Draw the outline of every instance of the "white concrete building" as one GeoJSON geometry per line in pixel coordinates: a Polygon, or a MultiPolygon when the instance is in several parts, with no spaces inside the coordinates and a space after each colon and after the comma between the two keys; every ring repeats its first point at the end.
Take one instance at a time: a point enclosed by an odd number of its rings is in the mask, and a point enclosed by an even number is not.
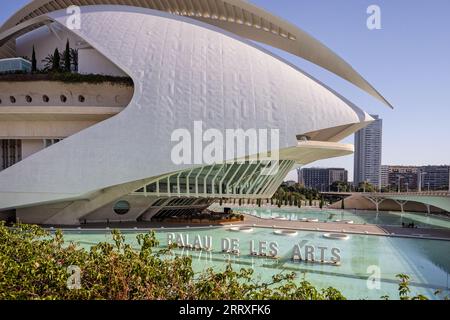
{"type": "Polygon", "coordinates": [[[0,59],[28,54],[34,45],[39,61],[56,49],[63,50],[68,39],[79,54],[79,72],[130,77],[134,85],[104,82],[93,84],[49,80],[41,81],[0,81],[0,135],[4,165],[0,175],[0,210],[25,222],[52,225],[73,225],[92,222],[149,220],[156,217],[194,213],[205,208],[215,199],[231,197],[252,198],[268,198],[273,194],[288,172],[294,168],[317,160],[353,153],[353,146],[338,142],[373,121],[372,117],[338,94],[294,66],[249,40],[266,43],[306,59],[344,78],[389,106],[388,102],[347,63],[319,42],[296,27],[246,2],[239,0],[192,0],[180,7],[177,1],[35,0],[11,17],[0,29],[0,59]],[[178,164],[173,161],[172,153],[174,145],[172,134],[178,129],[192,129],[199,120],[205,129],[279,130],[279,142],[278,171],[271,175],[264,174],[274,163],[260,160],[254,153],[243,162],[230,157],[214,163],[178,164]],[[71,4],[81,4],[81,29],[68,29],[66,7],[71,4]]]}

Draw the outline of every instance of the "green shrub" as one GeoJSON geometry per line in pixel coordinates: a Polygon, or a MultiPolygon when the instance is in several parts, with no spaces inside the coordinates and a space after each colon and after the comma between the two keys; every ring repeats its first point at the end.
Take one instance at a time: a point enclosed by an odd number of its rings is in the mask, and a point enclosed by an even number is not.
{"type": "Polygon", "coordinates": [[[65,72],[41,72],[43,71],[30,74],[26,74],[22,72],[8,73],[0,74],[0,81],[12,82],[33,81],[56,81],[66,83],[86,83],[95,84],[108,83],[121,85],[128,86],[133,86],[133,80],[129,77],[110,76],[95,74],[84,74],[65,72]]]}
{"type": "MultiPolygon", "coordinates": [[[[270,283],[262,283],[255,281],[252,269],[234,270],[229,263],[223,272],[217,272],[210,268],[201,273],[194,273],[192,266],[192,258],[185,256],[175,256],[171,248],[157,250],[158,242],[153,231],[146,234],[137,234],[137,240],[140,248],[136,249],[125,243],[125,237],[117,230],[112,231],[113,244],[103,242],[93,246],[88,251],[72,243],[65,243],[61,232],[50,233],[36,226],[18,224],[11,228],[6,227],[4,222],[0,222],[0,299],[183,299],[287,299],[310,300],[340,300],[346,298],[335,288],[317,289],[305,280],[296,280],[295,273],[274,275],[270,283]],[[67,285],[69,266],[78,266],[81,272],[81,287],[77,289],[69,289],[67,285]]],[[[403,277],[400,289],[400,296],[405,300],[409,292],[407,279],[403,277]]]]}

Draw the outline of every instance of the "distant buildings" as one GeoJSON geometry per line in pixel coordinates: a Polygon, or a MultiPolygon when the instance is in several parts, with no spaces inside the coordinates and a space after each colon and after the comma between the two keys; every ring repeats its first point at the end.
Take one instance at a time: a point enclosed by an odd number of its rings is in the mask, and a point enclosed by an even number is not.
{"type": "Polygon", "coordinates": [[[449,184],[450,176],[450,166],[446,165],[444,166],[424,166],[420,167],[420,173],[422,174],[421,185],[421,189],[425,191],[426,190],[450,190],[449,184]]]}
{"type": "Polygon", "coordinates": [[[401,191],[417,190],[418,184],[418,177],[419,167],[411,166],[387,166],[388,170],[388,178],[387,185],[392,190],[398,191],[399,185],[401,191]]]}
{"type": "Polygon", "coordinates": [[[377,187],[381,187],[381,169],[382,147],[382,120],[376,115],[371,115],[375,120],[373,123],[355,133],[355,143],[354,166],[354,185],[357,186],[362,182],[367,182],[377,187]]]}
{"type": "Polygon", "coordinates": [[[381,188],[387,187],[389,184],[389,166],[387,165],[382,165],[380,168],[380,182],[381,188]]]}
{"type": "Polygon", "coordinates": [[[400,191],[423,191],[448,190],[449,186],[450,166],[409,166],[387,165],[383,165],[381,168],[381,186],[389,188],[392,191],[398,191],[400,186],[400,191]]]}
{"type": "Polygon", "coordinates": [[[346,169],[340,168],[303,168],[298,170],[298,182],[308,188],[312,188],[316,189],[320,191],[329,191],[332,184],[337,181],[346,182],[348,181],[348,173],[346,169]]]}

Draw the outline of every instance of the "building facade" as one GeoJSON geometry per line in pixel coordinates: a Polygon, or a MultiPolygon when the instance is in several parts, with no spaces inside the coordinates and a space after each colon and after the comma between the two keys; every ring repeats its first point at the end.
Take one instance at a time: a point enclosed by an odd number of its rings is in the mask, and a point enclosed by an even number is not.
{"type": "MultiPolygon", "coordinates": [[[[78,73],[128,77],[131,81],[126,85],[109,81],[72,83],[63,81],[11,81],[0,76],[0,134],[3,169],[0,173],[0,211],[10,212],[23,222],[51,225],[76,225],[82,223],[125,221],[148,221],[155,218],[191,214],[202,211],[218,198],[270,198],[291,169],[322,159],[352,154],[354,147],[338,142],[375,120],[352,103],[280,57],[264,49],[258,42],[272,46],[306,59],[344,78],[389,106],[388,102],[347,63],[319,42],[295,26],[245,1],[196,0],[185,3],[189,10],[180,12],[177,1],[167,0],[164,6],[156,6],[155,2],[131,0],[64,0],[34,0],[11,17],[0,29],[0,59],[20,56],[30,51],[34,44],[38,60],[52,53],[56,47],[63,52],[67,39],[79,53],[78,73]],[[227,156],[225,148],[219,150],[225,157],[218,161],[174,161],[174,132],[194,132],[198,120],[205,129],[214,129],[224,133],[228,130],[278,130],[278,145],[268,149],[277,151],[278,159],[268,161],[248,151],[235,157],[227,156]],[[67,28],[67,5],[80,5],[82,28],[67,28]]],[[[196,157],[204,150],[194,147],[192,154],[196,157]]]]}
{"type": "Polygon", "coordinates": [[[381,188],[385,188],[389,186],[389,166],[387,165],[381,165],[380,170],[380,180],[381,188]]]}
{"type": "Polygon", "coordinates": [[[418,169],[421,174],[421,188],[423,191],[430,190],[450,190],[449,182],[450,172],[450,165],[431,165],[429,166],[423,166],[418,169]]]}
{"type": "Polygon", "coordinates": [[[298,182],[308,188],[312,188],[318,190],[322,192],[329,191],[331,186],[334,182],[348,182],[348,171],[342,168],[303,168],[298,170],[298,182]]]}
{"type": "Polygon", "coordinates": [[[388,186],[391,191],[412,191],[418,189],[418,177],[420,170],[418,167],[412,166],[388,166],[388,186]]]}
{"type": "Polygon", "coordinates": [[[354,185],[357,186],[363,182],[367,182],[378,188],[381,186],[381,171],[382,149],[382,120],[376,115],[371,115],[375,120],[373,123],[355,133],[354,175],[354,185]]]}
{"type": "Polygon", "coordinates": [[[414,166],[386,165],[382,165],[382,186],[387,188],[391,191],[399,191],[403,192],[410,191],[431,191],[448,190],[449,186],[450,166],[442,165],[414,166]]]}

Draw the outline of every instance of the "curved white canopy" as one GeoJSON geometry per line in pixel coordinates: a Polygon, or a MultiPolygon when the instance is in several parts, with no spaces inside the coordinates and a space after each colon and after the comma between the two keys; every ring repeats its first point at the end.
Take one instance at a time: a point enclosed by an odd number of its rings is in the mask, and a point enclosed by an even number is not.
{"type": "MultiPolygon", "coordinates": [[[[15,13],[0,29],[0,33],[4,32],[18,24],[46,13],[66,8],[71,5],[85,6],[106,4],[113,5],[129,5],[163,11],[196,19],[221,28],[245,38],[264,43],[283,50],[309,61],[324,68],[350,82],[393,109],[391,104],[369,83],[345,61],[319,41],[297,27],[287,22],[254,5],[242,0],[191,0],[187,1],[167,0],[34,0],[15,13]]],[[[15,56],[15,43],[12,41],[0,46],[0,58],[15,56]]]]}

